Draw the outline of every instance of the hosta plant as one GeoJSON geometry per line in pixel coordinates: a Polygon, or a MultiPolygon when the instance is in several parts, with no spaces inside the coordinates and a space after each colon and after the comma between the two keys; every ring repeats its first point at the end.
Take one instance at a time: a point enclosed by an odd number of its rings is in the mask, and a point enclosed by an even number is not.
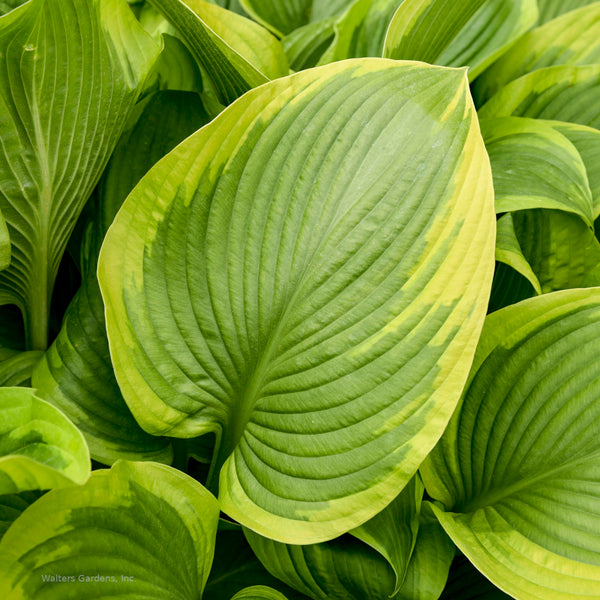
{"type": "Polygon", "coordinates": [[[449,599],[600,600],[600,242],[600,2],[392,0],[32,0],[0,1],[0,598],[14,600],[126,598],[197,600],[426,600],[449,599]]]}

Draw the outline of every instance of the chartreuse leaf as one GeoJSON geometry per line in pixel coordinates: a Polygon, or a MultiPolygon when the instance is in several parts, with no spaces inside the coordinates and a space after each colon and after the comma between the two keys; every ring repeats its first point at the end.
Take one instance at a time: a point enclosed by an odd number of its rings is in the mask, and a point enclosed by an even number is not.
{"type": "Polygon", "coordinates": [[[537,294],[541,294],[542,290],[538,279],[529,263],[524,255],[514,227],[513,215],[509,213],[502,216],[497,222],[497,232],[495,256],[496,260],[510,266],[528,280],[537,294]]]}
{"type": "Polygon", "coordinates": [[[597,219],[600,214],[600,130],[572,123],[554,122],[549,122],[553,127],[568,139],[575,146],[581,157],[585,166],[592,197],[594,219],[597,219]]]}
{"type": "Polygon", "coordinates": [[[230,600],[287,600],[283,594],[271,588],[264,586],[253,586],[236,593],[230,600]]]}
{"type": "Polygon", "coordinates": [[[570,122],[595,128],[600,127],[600,64],[579,66],[564,65],[544,68],[525,75],[511,82],[494,95],[478,112],[480,119],[488,119],[496,117],[516,116],[570,122]]]}
{"type": "Polygon", "coordinates": [[[0,543],[0,595],[7,600],[27,598],[61,599],[71,597],[79,600],[120,597],[195,600],[201,597],[212,560],[219,513],[218,503],[210,493],[192,478],[172,468],[155,463],[138,463],[118,462],[109,470],[95,471],[84,486],[50,491],[24,511],[8,530],[0,543]]]}
{"type": "Polygon", "coordinates": [[[448,578],[448,574],[455,552],[455,546],[443,529],[431,510],[429,502],[423,502],[420,521],[415,547],[408,566],[402,586],[398,593],[393,596],[393,600],[438,600],[448,578]]]}
{"type": "Polygon", "coordinates": [[[567,290],[535,297],[491,314],[486,320],[464,396],[438,446],[423,464],[422,472],[427,492],[439,502],[433,510],[450,537],[475,566],[498,587],[518,600],[549,598],[555,600],[600,598],[600,406],[598,399],[600,391],[600,288],[567,290]]]}
{"type": "Polygon", "coordinates": [[[32,0],[0,19],[0,127],[2,133],[2,149],[0,153],[0,208],[8,224],[12,246],[11,266],[0,273],[0,303],[15,303],[24,313],[28,349],[46,349],[50,299],[59,264],[75,221],[104,168],[160,49],[140,27],[127,5],[120,0],[65,0],[58,3],[45,0],[32,0]]]}
{"type": "Polygon", "coordinates": [[[356,0],[330,0],[326,2],[319,0],[240,0],[241,5],[247,13],[278,36],[282,37],[301,27],[313,22],[318,22],[341,13],[356,0]]]}
{"type": "Polygon", "coordinates": [[[390,58],[419,60],[449,66],[470,66],[469,78],[473,79],[500,55],[515,40],[535,24],[538,16],[536,0],[467,0],[460,2],[448,2],[444,0],[404,0],[398,8],[387,30],[383,55],[390,58]]]}
{"type": "Polygon", "coordinates": [[[537,0],[539,8],[539,22],[544,23],[553,19],[564,13],[595,3],[595,0],[537,0]]]}
{"type": "Polygon", "coordinates": [[[362,526],[339,538],[328,542],[302,546],[281,544],[245,529],[246,536],[253,550],[270,573],[298,591],[316,600],[368,598],[372,600],[385,600],[396,593],[404,580],[417,535],[423,488],[421,481],[416,476],[389,506],[362,526]],[[365,543],[358,543],[356,537],[365,543]]]}
{"type": "Polygon", "coordinates": [[[463,387],[488,298],[493,266],[494,229],[491,173],[463,71],[380,59],[343,61],[280,79],[250,92],[164,158],[129,196],[109,231],[100,256],[99,279],[106,306],[108,335],[117,379],[127,403],[143,429],[155,434],[191,438],[213,430],[220,440],[213,466],[213,481],[220,472],[219,493],[223,511],[249,528],[285,543],[313,543],[332,538],[367,521],[389,503],[408,482],[444,428],[463,387]]]}
{"type": "Polygon", "coordinates": [[[96,274],[97,258],[104,235],[125,198],[150,167],[182,140],[209,120],[198,95],[186,92],[166,91],[154,94],[147,102],[141,115],[133,127],[123,134],[100,183],[99,199],[88,235],[84,259],[88,266],[84,272],[82,287],[69,306],[64,318],[61,331],[35,370],[32,380],[34,386],[42,396],[65,412],[83,433],[88,443],[92,457],[105,464],[112,464],[116,459],[171,461],[172,453],[169,440],[146,433],[137,423],[123,399],[112,368],[105,328],[104,309],[96,274]]]}
{"type": "Polygon", "coordinates": [[[580,287],[591,287],[600,285],[600,244],[591,229],[583,224],[580,219],[570,214],[552,210],[533,210],[520,212],[513,215],[515,230],[525,257],[538,277],[543,292],[580,287]]]}
{"type": "Polygon", "coordinates": [[[179,31],[195,59],[211,81],[220,102],[225,105],[230,103],[245,92],[270,80],[288,74],[289,70],[285,53],[279,41],[263,28],[249,19],[203,0],[151,0],[151,4],[157,7],[179,31]]]}
{"type": "Polygon", "coordinates": [[[18,493],[24,491],[68,486],[77,483],[81,484],[88,478],[90,471],[89,452],[82,435],[77,429],[60,411],[34,395],[34,390],[14,387],[1,387],[0,392],[0,495],[18,493]]]}
{"type": "Polygon", "coordinates": [[[589,225],[593,226],[594,208],[585,165],[576,147],[563,135],[550,125],[535,119],[506,117],[492,120],[481,120],[482,133],[491,162],[494,183],[496,212],[500,213],[533,208],[559,209],[577,214],[589,225]]]}
{"type": "Polygon", "coordinates": [[[535,70],[556,65],[582,65],[600,62],[600,1],[578,10],[570,12],[540,27],[534,29],[523,36],[475,81],[473,87],[474,98],[479,105],[511,81],[535,70]]]}

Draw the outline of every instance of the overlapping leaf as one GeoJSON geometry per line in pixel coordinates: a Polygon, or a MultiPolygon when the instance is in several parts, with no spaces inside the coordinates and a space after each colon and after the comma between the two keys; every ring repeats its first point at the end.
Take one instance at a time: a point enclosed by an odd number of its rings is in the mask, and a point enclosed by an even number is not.
{"type": "Polygon", "coordinates": [[[37,490],[33,490],[14,494],[8,494],[0,495],[0,540],[10,526],[22,513],[25,509],[42,496],[44,492],[37,490]]]}
{"type": "Polygon", "coordinates": [[[431,527],[423,532],[418,556],[412,557],[418,537],[423,486],[419,478],[415,477],[389,506],[361,527],[342,537],[325,543],[303,546],[281,544],[244,530],[255,553],[272,574],[300,592],[315,600],[358,600],[366,597],[372,600],[428,598],[434,590],[443,588],[444,578],[453,556],[453,545],[431,513],[427,521],[431,527]],[[364,544],[356,543],[359,538],[364,544]],[[439,572],[433,573],[432,568],[439,572]]]}
{"type": "Polygon", "coordinates": [[[0,596],[8,600],[43,597],[49,600],[75,597],[81,599],[125,597],[197,600],[202,594],[212,559],[219,512],[217,501],[200,484],[178,471],[160,464],[119,462],[110,470],[95,471],[86,485],[62,490],[52,490],[26,509],[7,531],[0,543],[0,596]]]}
{"type": "Polygon", "coordinates": [[[393,596],[393,600],[438,600],[447,582],[449,570],[456,548],[435,517],[428,502],[423,502],[419,527],[414,550],[410,560],[402,586],[398,592],[393,596]]]}
{"type": "Polygon", "coordinates": [[[600,216],[600,130],[571,123],[555,122],[549,122],[555,129],[567,138],[574,145],[581,157],[586,169],[586,173],[592,197],[593,211],[594,220],[600,216]]]}
{"type": "Polygon", "coordinates": [[[442,431],[462,389],[487,302],[492,273],[494,234],[491,175],[463,71],[365,58],[305,71],[251,91],[156,165],[125,202],[102,248],[99,270],[113,363],[125,399],[143,428],[155,434],[191,437],[214,431],[220,441],[212,478],[220,473],[219,492],[223,510],[248,527],[284,542],[309,543],[330,539],[366,521],[389,503],[409,480],[442,431]]]}
{"type": "Polygon", "coordinates": [[[271,588],[264,586],[254,586],[242,590],[234,595],[230,600],[287,600],[286,596],[279,592],[271,588]]]}
{"type": "Polygon", "coordinates": [[[288,74],[288,66],[284,51],[279,41],[263,28],[246,18],[203,0],[151,0],[152,4],[160,10],[178,30],[193,55],[214,86],[214,90],[222,104],[227,105],[245,92],[270,80],[288,74]]]}
{"type": "Polygon", "coordinates": [[[600,2],[596,2],[591,5],[566,14],[561,17],[531,31],[522,37],[473,83],[473,91],[476,102],[481,103],[489,98],[509,82],[535,70],[556,65],[582,65],[600,62],[600,2]]]}
{"type": "Polygon", "coordinates": [[[536,295],[536,290],[530,281],[518,271],[504,262],[497,262],[496,265],[488,309],[489,314],[490,313],[525,299],[530,298],[536,295]]]}
{"type": "Polygon", "coordinates": [[[548,124],[536,119],[506,117],[481,121],[482,132],[491,163],[494,182],[496,212],[501,213],[534,208],[559,209],[577,214],[591,227],[595,217],[592,197],[585,165],[576,147],[563,135],[548,124]]]}
{"type": "Polygon", "coordinates": [[[295,30],[312,22],[318,22],[337,15],[345,10],[345,9],[356,0],[330,0],[326,2],[319,0],[239,0],[246,12],[280,37],[290,33],[295,30]]]}
{"type": "Polygon", "coordinates": [[[0,271],[4,269],[10,265],[11,253],[11,249],[10,236],[6,222],[1,212],[0,213],[0,271]]]}
{"type": "Polygon", "coordinates": [[[537,0],[539,8],[539,22],[544,23],[553,19],[563,14],[591,4],[595,4],[597,0],[537,0]]]}
{"type": "Polygon", "coordinates": [[[513,215],[509,213],[501,217],[497,222],[497,230],[496,249],[495,256],[496,260],[510,266],[528,280],[537,294],[541,294],[542,290],[538,279],[531,266],[525,257],[514,226],[513,215]]]}
{"type": "Polygon", "coordinates": [[[540,598],[593,600],[600,597],[600,403],[600,365],[596,359],[600,350],[600,288],[548,293],[493,313],[487,318],[463,400],[438,446],[427,460],[422,471],[427,491],[441,503],[433,508],[446,531],[474,565],[497,586],[518,600],[531,600],[540,598]]]}
{"type": "Polygon", "coordinates": [[[381,56],[381,49],[371,53],[360,53],[358,46],[360,35],[372,4],[372,0],[355,0],[347,4],[347,8],[340,14],[310,23],[294,31],[282,40],[292,68],[298,70],[358,56],[381,56]]]}
{"type": "Polygon", "coordinates": [[[355,57],[378,56],[383,56],[385,39],[388,28],[396,11],[404,0],[372,0],[369,4],[368,10],[363,21],[357,29],[351,51],[351,56],[355,57]]]}
{"type": "Polygon", "coordinates": [[[172,454],[169,441],[146,433],[138,425],[124,401],[115,378],[110,358],[104,318],[104,308],[96,276],[97,256],[105,233],[125,198],[150,167],[179,142],[204,124],[209,119],[197,94],[170,91],[157,93],[147,101],[135,125],[123,135],[101,181],[99,198],[84,250],[86,267],[82,287],[69,306],[60,333],[34,372],[33,385],[41,395],[64,411],[85,435],[93,458],[105,464],[112,464],[116,459],[170,461],[172,454]]]}
{"type": "Polygon", "coordinates": [[[544,293],[571,288],[600,286],[600,244],[589,227],[584,225],[577,217],[563,212],[550,210],[532,210],[514,215],[515,230],[525,257],[535,273],[544,293]]]}
{"type": "Polygon", "coordinates": [[[488,119],[496,117],[515,116],[570,122],[598,129],[600,125],[600,64],[596,65],[573,66],[567,65],[543,68],[523,76],[511,82],[494,95],[478,112],[480,119],[488,119]]]}
{"type": "Polygon", "coordinates": [[[46,348],[50,300],[59,263],[75,220],[103,169],[142,87],[159,49],[140,27],[128,7],[119,0],[64,0],[56,11],[56,4],[47,0],[32,0],[0,19],[0,126],[3,147],[0,152],[0,209],[8,224],[12,246],[11,266],[0,273],[0,303],[18,304],[24,315],[29,349],[46,348]]]}
{"type": "Polygon", "coordinates": [[[1,387],[0,392],[0,495],[17,493],[32,490],[42,490],[82,483],[88,478],[90,471],[89,452],[82,435],[72,423],[57,409],[35,396],[32,389],[1,387]]]}
{"type": "Polygon", "coordinates": [[[509,596],[496,587],[477,570],[464,556],[461,555],[456,557],[450,570],[448,582],[446,587],[439,599],[441,600],[510,600],[512,596],[509,596]]]}
{"type": "Polygon", "coordinates": [[[473,79],[514,41],[536,23],[538,15],[536,0],[467,0],[460,2],[448,2],[444,0],[405,0],[399,6],[387,30],[383,55],[390,58],[417,60],[454,67],[470,66],[469,77],[473,79]]]}
{"type": "Polygon", "coordinates": [[[0,348],[0,386],[20,386],[28,383],[31,378],[34,369],[42,358],[44,353],[41,351],[31,351],[23,352],[16,350],[0,348]]]}
{"type": "Polygon", "coordinates": [[[222,600],[222,598],[229,598],[235,594],[249,587],[266,586],[273,588],[284,594],[288,600],[307,600],[307,597],[290,588],[274,577],[265,569],[251,549],[240,528],[233,530],[219,530],[216,541],[215,554],[210,574],[203,595],[203,600],[222,600]]]}

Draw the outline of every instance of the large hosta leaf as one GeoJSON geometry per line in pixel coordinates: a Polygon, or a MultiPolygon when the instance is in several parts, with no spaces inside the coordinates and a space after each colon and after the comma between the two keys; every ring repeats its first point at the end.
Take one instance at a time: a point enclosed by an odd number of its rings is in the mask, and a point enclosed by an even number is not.
{"type": "Polygon", "coordinates": [[[85,486],[50,491],[24,511],[11,526],[0,543],[0,597],[9,600],[36,598],[47,600],[114,598],[134,598],[192,600],[200,599],[212,561],[219,511],[217,501],[201,485],[183,473],[160,464],[119,462],[110,470],[95,471],[85,486]]]}
{"type": "Polygon", "coordinates": [[[578,214],[591,228],[595,217],[592,197],[585,165],[575,145],[550,125],[540,120],[512,117],[481,121],[482,132],[491,163],[494,183],[496,213],[501,213],[534,208],[558,209],[578,214]]]}
{"type": "Polygon", "coordinates": [[[600,127],[600,64],[577,66],[566,65],[543,68],[523,76],[511,82],[494,95],[479,111],[480,119],[486,119],[495,117],[516,116],[571,122],[595,128],[600,127]]]}
{"type": "Polygon", "coordinates": [[[203,0],[151,0],[152,4],[158,8],[177,28],[197,62],[208,76],[221,103],[228,104],[247,91],[270,80],[288,74],[288,65],[284,51],[279,41],[263,28],[246,18],[203,0]]]}
{"type": "Polygon", "coordinates": [[[284,542],[309,543],[330,539],[366,521],[390,502],[408,481],[443,430],[463,386],[479,332],[491,282],[494,247],[494,227],[491,174],[463,71],[376,59],[345,61],[280,79],[248,93],[155,166],[126,200],[105,241],[98,266],[113,364],[126,401],[143,428],[152,433],[191,438],[213,430],[220,439],[212,476],[219,474],[222,510],[250,528],[284,542]]]}
{"type": "Polygon", "coordinates": [[[494,313],[487,318],[464,397],[442,439],[422,468],[427,491],[441,503],[433,507],[443,526],[462,551],[486,577],[517,600],[600,599],[600,364],[597,359],[600,348],[600,288],[551,293],[527,300],[494,313]]]}
{"type": "Polygon", "coordinates": [[[479,103],[489,98],[509,82],[529,72],[554,65],[582,65],[600,62],[600,1],[590,6],[568,13],[546,25],[537,28],[522,37],[488,69],[478,78],[473,87],[475,100],[479,103]]]}
{"type": "Polygon", "coordinates": [[[391,58],[419,60],[449,66],[470,66],[469,78],[474,78],[515,40],[535,24],[538,16],[536,0],[464,0],[460,2],[448,2],[444,0],[404,0],[397,10],[388,28],[385,41],[384,56],[391,58]]]}
{"type": "Polygon", "coordinates": [[[116,459],[169,461],[171,457],[170,441],[145,433],[136,422],[121,395],[113,370],[110,358],[104,318],[104,309],[96,274],[97,256],[105,233],[125,198],[150,167],[182,140],[205,123],[208,118],[199,97],[194,93],[167,91],[159,92],[148,99],[138,120],[121,138],[100,183],[99,195],[83,247],[85,263],[82,286],[66,312],[60,332],[33,374],[32,383],[41,395],[64,411],[85,435],[93,458],[105,464],[112,464],[116,459]]]}
{"type": "Polygon", "coordinates": [[[141,28],[127,6],[120,0],[65,0],[58,3],[47,0],[32,0],[0,19],[0,129],[2,136],[0,155],[0,209],[8,224],[12,246],[11,266],[0,273],[0,303],[18,304],[24,315],[29,349],[46,349],[50,300],[59,263],[75,221],[104,167],[159,51],[158,47],[141,28]]]}
{"type": "Polygon", "coordinates": [[[34,395],[34,389],[2,387],[0,391],[0,494],[13,494],[25,491],[68,486],[74,483],[82,483],[88,478],[90,470],[89,452],[82,435],[76,428],[60,411],[34,395]]]}

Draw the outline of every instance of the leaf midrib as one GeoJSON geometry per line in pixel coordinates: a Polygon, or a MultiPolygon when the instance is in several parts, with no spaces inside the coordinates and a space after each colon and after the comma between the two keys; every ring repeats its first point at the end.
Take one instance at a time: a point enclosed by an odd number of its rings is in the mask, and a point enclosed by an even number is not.
{"type": "Polygon", "coordinates": [[[562,472],[573,468],[582,463],[596,459],[600,459],[600,450],[570,460],[541,474],[524,478],[501,489],[492,489],[472,500],[462,504],[457,505],[452,512],[465,513],[471,513],[483,508],[493,505],[535,484],[550,478],[562,472]]]}

